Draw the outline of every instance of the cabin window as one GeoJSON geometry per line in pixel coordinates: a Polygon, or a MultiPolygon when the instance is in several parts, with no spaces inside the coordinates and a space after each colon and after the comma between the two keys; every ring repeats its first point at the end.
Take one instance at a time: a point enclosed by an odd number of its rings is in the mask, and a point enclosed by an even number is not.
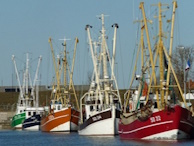
{"type": "Polygon", "coordinates": [[[28,115],[31,116],[31,112],[28,112],[28,115]]]}
{"type": "Polygon", "coordinates": [[[36,115],[36,112],[33,112],[33,115],[36,115]]]}
{"type": "Polygon", "coordinates": [[[20,110],[20,113],[22,113],[22,110],[20,110]]]}
{"type": "Polygon", "coordinates": [[[154,108],[157,108],[157,103],[155,101],[154,106],[154,108]]]}
{"type": "Polygon", "coordinates": [[[60,106],[58,106],[58,110],[60,110],[60,106]]]}
{"type": "Polygon", "coordinates": [[[96,108],[98,112],[99,110],[99,106],[97,104],[96,108]]]}
{"type": "Polygon", "coordinates": [[[94,110],[93,109],[93,106],[90,106],[90,111],[94,110]]]}
{"type": "Polygon", "coordinates": [[[141,109],[144,105],[144,103],[140,103],[140,107],[141,109]]]}

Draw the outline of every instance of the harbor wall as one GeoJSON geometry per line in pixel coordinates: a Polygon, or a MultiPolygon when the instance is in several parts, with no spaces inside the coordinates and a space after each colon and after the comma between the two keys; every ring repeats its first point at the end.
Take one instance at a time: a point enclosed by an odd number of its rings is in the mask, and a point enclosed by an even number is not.
{"type": "Polygon", "coordinates": [[[13,116],[15,112],[0,112],[0,130],[7,129],[11,129],[11,119],[13,116]]]}

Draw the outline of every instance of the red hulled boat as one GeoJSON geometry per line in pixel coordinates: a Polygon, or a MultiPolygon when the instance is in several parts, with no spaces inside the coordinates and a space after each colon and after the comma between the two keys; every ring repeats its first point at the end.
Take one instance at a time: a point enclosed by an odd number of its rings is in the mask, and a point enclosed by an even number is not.
{"type": "Polygon", "coordinates": [[[146,19],[143,3],[142,1],[139,7],[142,11],[143,20],[139,21],[141,24],[141,37],[140,44],[138,49],[137,57],[141,56],[141,75],[135,75],[137,71],[136,70],[137,58],[136,61],[135,68],[132,76],[132,80],[130,84],[130,89],[126,92],[125,97],[124,109],[121,113],[120,117],[121,117],[119,124],[119,134],[121,139],[137,139],[172,140],[176,140],[192,138],[194,137],[194,122],[192,106],[191,103],[189,106],[183,95],[179,82],[177,78],[171,62],[172,50],[173,34],[175,11],[177,7],[176,1],[173,1],[173,10],[170,41],[169,54],[164,45],[162,27],[162,11],[161,7],[165,6],[158,2],[159,12],[159,16],[157,17],[159,20],[159,32],[158,37],[153,49],[153,51],[151,47],[147,22],[152,22],[146,19]],[[133,93],[132,86],[135,78],[139,83],[138,91],[133,93]],[[145,47],[144,38],[144,29],[146,33],[148,48],[145,47]],[[180,96],[183,103],[176,99],[180,96]],[[178,88],[177,92],[175,93],[174,87],[178,88]],[[170,84],[170,80],[174,80],[174,82],[170,84]],[[155,76],[158,72],[159,78],[155,76]],[[138,54],[140,51],[141,47],[141,55],[138,54]],[[157,69],[154,67],[158,66],[157,69]]]}
{"type": "MultiPolygon", "coordinates": [[[[166,107],[166,109],[152,113],[150,117],[147,117],[147,119],[143,119],[137,118],[133,121],[130,123],[125,124],[120,121],[119,126],[119,132],[120,138],[125,139],[154,139],[161,140],[159,139],[173,140],[189,138],[192,138],[192,136],[194,128],[194,121],[192,117],[192,113],[185,108],[182,107],[178,105],[177,105],[170,107],[166,107]]],[[[135,115],[129,115],[132,116],[137,116],[135,115]]],[[[126,117],[124,118],[128,118],[130,117],[126,117]]]]}

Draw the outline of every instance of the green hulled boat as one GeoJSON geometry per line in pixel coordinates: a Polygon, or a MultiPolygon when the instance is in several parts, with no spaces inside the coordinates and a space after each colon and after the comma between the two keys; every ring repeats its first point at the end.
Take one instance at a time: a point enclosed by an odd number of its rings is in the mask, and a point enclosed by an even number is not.
{"type": "Polygon", "coordinates": [[[24,111],[23,113],[15,114],[17,115],[13,116],[11,124],[11,127],[14,129],[21,129],[22,128],[22,124],[23,122],[26,118],[26,114],[24,111]]]}
{"type": "MultiPolygon", "coordinates": [[[[35,87],[38,75],[38,70],[36,70],[36,73],[35,78],[33,84],[33,85],[29,83],[32,83],[30,76],[29,69],[29,61],[28,52],[26,55],[26,62],[24,70],[23,81],[23,85],[21,85],[17,68],[14,54],[12,57],[12,58],[15,68],[16,75],[20,92],[18,99],[17,108],[15,114],[12,119],[11,126],[14,129],[22,129],[22,125],[25,119],[34,114],[34,110],[33,112],[28,110],[28,111],[25,109],[30,108],[36,104],[35,99],[35,95],[34,90],[35,92],[35,87]]],[[[39,62],[38,67],[39,67],[41,59],[41,57],[40,55],[39,62]]]]}

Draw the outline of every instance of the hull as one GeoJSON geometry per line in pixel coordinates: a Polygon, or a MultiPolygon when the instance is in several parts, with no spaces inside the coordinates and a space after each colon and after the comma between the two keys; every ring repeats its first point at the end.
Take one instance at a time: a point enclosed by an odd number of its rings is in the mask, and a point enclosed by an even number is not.
{"type": "Polygon", "coordinates": [[[76,110],[69,108],[65,108],[61,110],[53,113],[54,114],[50,114],[46,117],[41,120],[41,131],[46,132],[70,132],[71,130],[71,126],[73,131],[77,129],[78,122],[79,118],[79,112],[76,111],[76,110]]]}
{"type": "Polygon", "coordinates": [[[128,124],[123,124],[122,122],[122,118],[119,124],[119,135],[121,139],[151,139],[158,140],[163,139],[168,140],[172,140],[187,139],[192,137],[192,132],[194,128],[194,121],[192,117],[191,112],[184,108],[178,105],[168,109],[156,112],[153,113],[148,119],[144,121],[140,121],[139,119],[135,119],[135,120],[128,124]]]}
{"type": "Polygon", "coordinates": [[[79,131],[79,135],[97,136],[113,136],[117,134],[118,134],[118,126],[117,126],[119,121],[120,115],[120,111],[116,110],[116,112],[111,110],[107,110],[90,117],[89,119],[83,122],[79,127],[78,133],[79,131]]]}
{"type": "Polygon", "coordinates": [[[22,124],[22,129],[25,130],[36,130],[36,131],[40,129],[39,126],[40,128],[40,124],[41,118],[39,114],[35,114],[37,115],[34,115],[24,120],[24,122],[22,124]]]}
{"type": "Polygon", "coordinates": [[[20,113],[22,114],[17,114],[12,118],[11,127],[14,129],[22,129],[22,124],[26,117],[26,114],[24,113],[20,113]]]}
{"type": "Polygon", "coordinates": [[[76,110],[72,108],[71,110],[71,114],[70,127],[70,131],[77,131],[78,129],[79,115],[79,111],[76,110]]]}

